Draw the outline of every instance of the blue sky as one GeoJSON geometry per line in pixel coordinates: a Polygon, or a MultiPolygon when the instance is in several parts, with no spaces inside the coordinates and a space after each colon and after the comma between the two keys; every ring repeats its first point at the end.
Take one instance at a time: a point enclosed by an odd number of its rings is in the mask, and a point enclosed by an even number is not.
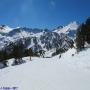
{"type": "Polygon", "coordinates": [[[50,28],[50,29],[60,25],[65,25],[72,21],[84,22],[87,17],[90,16],[90,0],[0,0],[0,24],[4,24],[8,25],[12,27],[25,26],[35,28],[50,28]]]}

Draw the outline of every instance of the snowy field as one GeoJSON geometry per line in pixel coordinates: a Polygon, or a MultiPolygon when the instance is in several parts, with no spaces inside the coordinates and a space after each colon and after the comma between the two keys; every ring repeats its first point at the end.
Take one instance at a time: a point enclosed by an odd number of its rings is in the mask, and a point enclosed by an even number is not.
{"type": "Polygon", "coordinates": [[[78,54],[76,54],[73,56],[71,55],[75,53],[75,51],[76,50],[72,49],[63,54],[61,58],[59,60],[59,56],[56,56],[52,58],[41,58],[33,57],[31,62],[30,60],[29,62],[29,57],[22,58],[28,62],[23,64],[15,66],[11,66],[4,69],[0,69],[0,87],[19,87],[15,90],[90,90],[90,49],[83,51],[78,54]]]}

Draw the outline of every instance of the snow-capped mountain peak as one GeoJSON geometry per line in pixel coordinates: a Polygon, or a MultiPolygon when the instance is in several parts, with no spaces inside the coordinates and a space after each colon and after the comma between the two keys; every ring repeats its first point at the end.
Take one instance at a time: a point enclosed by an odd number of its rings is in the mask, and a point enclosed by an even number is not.
{"type": "Polygon", "coordinates": [[[8,33],[13,29],[8,26],[4,25],[0,25],[0,33],[8,33]]]}
{"type": "Polygon", "coordinates": [[[61,34],[59,33],[69,34],[69,37],[71,35],[71,37],[74,36],[73,34],[72,36],[72,33],[75,34],[76,31],[78,27],[78,25],[76,21],[74,21],[68,24],[69,25],[64,26],[61,28],[55,30],[53,31],[57,33],[61,34]]]}

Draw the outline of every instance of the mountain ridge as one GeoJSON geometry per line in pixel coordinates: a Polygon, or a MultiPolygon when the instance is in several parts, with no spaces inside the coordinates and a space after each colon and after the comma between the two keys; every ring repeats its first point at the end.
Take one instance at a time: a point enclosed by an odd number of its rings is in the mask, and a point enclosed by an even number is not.
{"type": "MultiPolygon", "coordinates": [[[[37,52],[37,51],[41,50],[45,50],[46,52],[53,49],[57,49],[55,50],[62,48],[65,50],[67,50],[73,46],[73,39],[66,33],[59,33],[55,31],[51,31],[47,29],[41,29],[35,28],[37,29],[33,28],[35,29],[24,27],[18,27],[20,28],[15,28],[10,31],[8,30],[6,30],[10,32],[4,33],[5,34],[0,33],[0,42],[1,46],[0,49],[4,48],[7,44],[7,47],[11,42],[16,43],[14,42],[23,41],[25,45],[25,46],[27,49],[32,48],[32,50],[37,52]]],[[[65,26],[61,28],[66,28],[68,31],[67,27],[68,28],[70,27],[71,29],[69,30],[72,31],[74,30],[70,30],[74,28],[76,32],[77,27],[75,26],[77,26],[76,22],[72,22],[74,23],[71,23],[66,26],[65,26]]],[[[7,27],[9,26],[5,26],[3,27],[7,27]]],[[[67,30],[61,29],[65,31],[67,30]]],[[[7,29],[2,28],[5,30],[7,29]]]]}

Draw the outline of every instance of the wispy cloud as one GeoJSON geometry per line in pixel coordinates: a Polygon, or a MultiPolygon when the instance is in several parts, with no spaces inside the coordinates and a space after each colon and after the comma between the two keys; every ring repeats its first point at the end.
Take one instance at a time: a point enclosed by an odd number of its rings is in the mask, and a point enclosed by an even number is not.
{"type": "Polygon", "coordinates": [[[55,8],[56,4],[54,0],[51,0],[50,2],[50,6],[55,8]]]}

